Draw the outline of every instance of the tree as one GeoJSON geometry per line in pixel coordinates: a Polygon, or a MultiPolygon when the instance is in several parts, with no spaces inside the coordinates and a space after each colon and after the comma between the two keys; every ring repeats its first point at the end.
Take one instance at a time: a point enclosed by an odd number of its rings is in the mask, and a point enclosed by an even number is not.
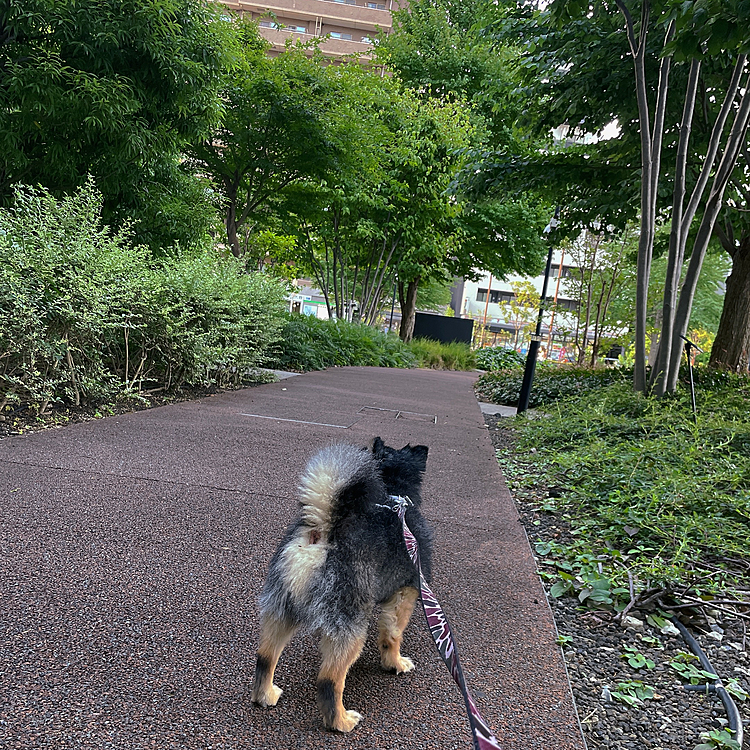
{"type": "Polygon", "coordinates": [[[68,193],[83,184],[90,173],[105,199],[105,221],[137,220],[135,228],[138,238],[158,247],[179,239],[187,243],[206,233],[213,214],[200,181],[180,168],[181,152],[186,143],[204,136],[220,116],[219,82],[232,57],[232,45],[214,7],[197,0],[85,0],[66,4],[51,0],[7,0],[0,10],[0,203],[9,203],[13,183],[38,181],[57,193],[68,193]]]}
{"type": "Polygon", "coordinates": [[[739,173],[732,180],[732,193],[724,210],[722,221],[717,222],[716,233],[722,247],[731,257],[732,265],[731,272],[726,281],[726,290],[720,322],[711,351],[709,366],[739,373],[747,373],[750,362],[750,225],[746,215],[750,207],[750,192],[746,186],[748,182],[747,174],[750,169],[750,157],[746,145],[743,150],[743,163],[737,168],[739,173]]]}
{"type": "MultiPolygon", "coordinates": [[[[671,214],[671,231],[658,357],[652,370],[650,384],[658,395],[674,390],[699,274],[730,177],[733,171],[750,122],[750,97],[745,96],[745,55],[737,51],[747,44],[748,12],[743,6],[720,0],[710,3],[688,1],[674,7],[645,0],[640,3],[640,21],[635,21],[631,7],[623,0],[616,0],[617,9],[623,18],[634,69],[641,145],[641,225],[638,259],[634,388],[647,391],[645,347],[649,279],[656,227],[657,204],[672,59],[690,62],[676,147],[671,214]],[[689,197],[686,184],[692,153],[690,140],[696,99],[701,79],[701,64],[723,54],[729,57],[730,65],[721,66],[731,74],[719,84],[718,92],[706,98],[707,111],[711,100],[717,104],[710,129],[711,133],[697,168],[698,174],[689,197]],[[649,33],[661,30],[664,44],[657,48],[660,58],[654,101],[649,100],[646,58],[649,53],[649,33]],[[678,285],[690,230],[705,194],[705,200],[686,273],[678,298],[678,285]],[[724,139],[725,125],[729,120],[730,126],[724,139]]],[[[570,21],[585,11],[581,3],[558,0],[552,7],[558,21],[570,21]]]]}
{"type": "Polygon", "coordinates": [[[589,365],[593,367],[597,361],[602,341],[608,333],[612,338],[619,335],[623,326],[621,322],[610,317],[610,311],[613,298],[621,283],[627,253],[635,233],[626,230],[620,237],[610,239],[602,232],[584,232],[564,250],[572,262],[571,275],[564,280],[565,293],[577,301],[575,344],[578,351],[577,364],[584,365],[589,354],[589,365]]]}
{"type": "Polygon", "coordinates": [[[266,57],[266,44],[259,35],[255,23],[239,21],[234,24],[241,50],[238,66],[226,74],[221,93],[225,106],[224,119],[219,127],[190,149],[193,168],[211,176],[221,196],[224,211],[227,243],[237,257],[245,254],[250,236],[267,207],[288,185],[306,178],[322,179],[339,169],[338,157],[348,144],[342,143],[336,130],[336,112],[340,111],[340,78],[316,56],[310,58],[303,49],[291,48],[277,57],[266,57]]]}

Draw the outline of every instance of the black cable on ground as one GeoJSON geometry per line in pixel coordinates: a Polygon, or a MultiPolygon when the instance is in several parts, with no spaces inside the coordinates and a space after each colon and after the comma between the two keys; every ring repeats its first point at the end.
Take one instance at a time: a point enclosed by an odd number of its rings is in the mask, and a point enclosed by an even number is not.
{"type": "MultiPolygon", "coordinates": [[[[685,690],[698,690],[717,693],[724,706],[727,714],[729,728],[734,734],[734,738],[742,748],[744,733],[742,718],[736,705],[724,686],[719,677],[714,684],[704,685],[684,685],[685,690]]],[[[699,659],[704,671],[717,674],[697,641],[687,628],[675,617],[670,617],[671,621],[677,628],[693,652],[699,659]]]]}

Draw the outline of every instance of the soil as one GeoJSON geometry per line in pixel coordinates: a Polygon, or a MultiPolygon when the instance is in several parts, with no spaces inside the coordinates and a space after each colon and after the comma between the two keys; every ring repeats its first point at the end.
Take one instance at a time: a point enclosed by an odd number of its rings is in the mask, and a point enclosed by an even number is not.
{"type": "MultiPolygon", "coordinates": [[[[588,747],[612,750],[691,750],[707,740],[702,734],[719,731],[727,726],[727,713],[716,694],[687,691],[683,685],[685,681],[669,662],[687,660],[700,668],[689,647],[674,626],[661,629],[653,624],[654,609],[631,609],[626,628],[614,620],[615,612],[581,605],[576,597],[555,598],[549,595],[550,582],[544,581],[559,635],[579,718],[588,747]],[[628,706],[619,696],[634,690],[634,682],[653,687],[653,697],[628,706]],[[639,668],[633,667],[627,659],[639,653],[647,663],[639,668]]],[[[713,609],[684,611],[679,619],[693,634],[724,684],[732,678],[746,691],[750,691],[750,663],[748,621],[713,609]]],[[[570,535],[565,521],[542,509],[545,500],[556,495],[558,489],[538,485],[532,493],[510,489],[533,550],[537,542],[557,541],[563,544],[570,535]]],[[[485,419],[494,446],[499,454],[512,455],[515,451],[514,431],[502,417],[488,415],[485,419]]],[[[750,717],[750,701],[735,699],[747,731],[750,717]]],[[[718,744],[709,744],[705,747],[730,747],[718,744]]],[[[750,749],[747,739],[742,746],[750,749]]]]}

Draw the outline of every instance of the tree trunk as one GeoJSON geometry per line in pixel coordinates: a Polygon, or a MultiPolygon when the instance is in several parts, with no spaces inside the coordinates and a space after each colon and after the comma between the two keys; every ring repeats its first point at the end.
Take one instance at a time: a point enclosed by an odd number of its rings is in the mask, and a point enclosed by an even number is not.
{"type": "Polygon", "coordinates": [[[416,279],[409,281],[405,289],[404,282],[399,280],[398,285],[399,304],[401,309],[402,317],[399,330],[399,335],[402,341],[406,343],[410,342],[413,336],[415,321],[417,289],[421,278],[417,277],[416,279]]]}
{"type": "Polygon", "coordinates": [[[740,373],[747,374],[750,355],[750,236],[744,236],[739,248],[735,250],[732,259],[732,271],[726,282],[726,293],[718,330],[710,355],[709,367],[740,373]]]}
{"type": "Polygon", "coordinates": [[[238,258],[241,257],[241,248],[238,233],[238,227],[236,215],[236,202],[230,198],[230,201],[227,210],[225,223],[227,232],[227,239],[231,250],[234,256],[238,258]]]}

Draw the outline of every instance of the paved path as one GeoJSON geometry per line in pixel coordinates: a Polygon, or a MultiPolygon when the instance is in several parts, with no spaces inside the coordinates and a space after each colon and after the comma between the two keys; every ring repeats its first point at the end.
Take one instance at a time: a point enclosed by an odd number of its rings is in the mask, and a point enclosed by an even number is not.
{"type": "Polygon", "coordinates": [[[397,447],[409,442],[430,445],[423,506],[436,531],[433,586],[455,629],[467,678],[483,714],[507,750],[579,750],[583,747],[551,618],[526,539],[503,481],[472,388],[473,374],[345,367],[209,398],[0,441],[0,748],[89,748],[224,749],[257,748],[470,749],[470,741],[461,699],[436,653],[418,611],[406,633],[404,651],[418,664],[415,672],[397,677],[380,672],[374,637],[350,672],[344,702],[364,715],[363,724],[347,737],[324,732],[315,705],[316,645],[309,636],[298,636],[283,655],[276,680],[286,690],[276,710],[259,710],[247,701],[257,639],[256,600],[271,552],[296,507],[296,480],[310,455],[321,446],[344,439],[363,445],[376,434],[397,447]]]}

